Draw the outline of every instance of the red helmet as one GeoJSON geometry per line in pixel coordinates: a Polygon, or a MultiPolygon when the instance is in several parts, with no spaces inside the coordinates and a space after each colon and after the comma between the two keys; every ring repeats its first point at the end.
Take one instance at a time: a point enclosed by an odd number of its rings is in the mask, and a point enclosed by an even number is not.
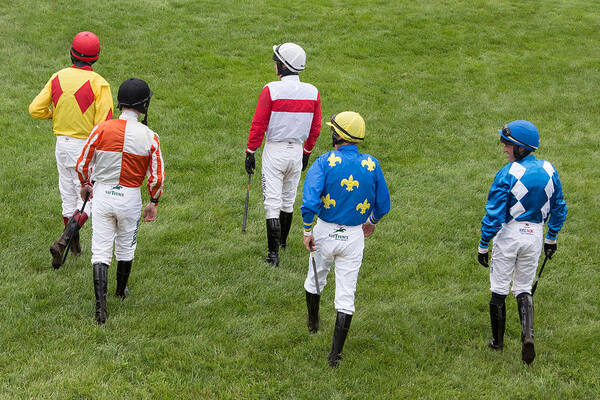
{"type": "Polygon", "coordinates": [[[98,37],[94,33],[86,31],[78,33],[74,38],[72,43],[71,52],[70,50],[72,56],[82,61],[89,62],[93,62],[97,60],[99,56],[100,52],[100,43],[98,37]]]}

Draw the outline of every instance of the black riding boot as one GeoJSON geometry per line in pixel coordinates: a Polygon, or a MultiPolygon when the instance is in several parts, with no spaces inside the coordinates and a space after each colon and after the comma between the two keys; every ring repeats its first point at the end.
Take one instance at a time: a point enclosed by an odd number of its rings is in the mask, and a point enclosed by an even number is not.
{"type": "Polygon", "coordinates": [[[293,214],[292,212],[288,213],[289,212],[280,211],[280,215],[281,235],[281,241],[280,243],[281,247],[285,249],[286,247],[287,238],[291,227],[292,222],[293,214]]]}
{"type": "Polygon", "coordinates": [[[317,333],[319,328],[319,311],[320,295],[309,293],[311,292],[306,291],[306,301],[308,313],[307,314],[307,326],[310,333],[317,333]]]}
{"type": "Polygon", "coordinates": [[[332,347],[331,351],[328,357],[329,365],[332,367],[337,367],[338,363],[342,358],[342,351],[344,344],[350,325],[352,319],[352,315],[338,312],[334,331],[332,347]]]}
{"type": "Polygon", "coordinates": [[[522,359],[525,363],[530,364],[532,363],[535,357],[534,341],[533,322],[534,315],[533,298],[529,293],[522,293],[517,296],[517,300],[522,329],[522,333],[521,337],[522,343],[522,359]]]}
{"type": "Polygon", "coordinates": [[[127,284],[131,269],[132,264],[132,260],[128,261],[118,261],[116,277],[117,283],[116,291],[114,295],[123,299],[128,295],[129,291],[127,284]]]}
{"type": "Polygon", "coordinates": [[[489,304],[490,306],[490,315],[492,334],[492,338],[489,344],[490,347],[495,350],[502,350],[503,346],[503,341],[505,329],[506,311],[505,301],[506,295],[501,295],[496,293],[492,293],[492,297],[489,304]]]}
{"type": "Polygon", "coordinates": [[[268,250],[268,254],[265,261],[273,266],[277,267],[279,264],[278,252],[279,248],[281,233],[281,229],[280,222],[278,218],[266,219],[267,227],[268,250]]]}
{"type": "Polygon", "coordinates": [[[63,263],[62,261],[64,252],[67,246],[67,245],[79,230],[80,228],[77,222],[72,216],[67,223],[60,237],[51,245],[50,250],[53,258],[52,261],[52,265],[54,269],[58,269],[63,263]]]}
{"type": "Polygon", "coordinates": [[[93,267],[94,285],[96,301],[96,314],[95,312],[96,321],[99,325],[105,323],[107,317],[106,304],[107,282],[107,273],[108,265],[101,263],[94,263],[93,267]]]}

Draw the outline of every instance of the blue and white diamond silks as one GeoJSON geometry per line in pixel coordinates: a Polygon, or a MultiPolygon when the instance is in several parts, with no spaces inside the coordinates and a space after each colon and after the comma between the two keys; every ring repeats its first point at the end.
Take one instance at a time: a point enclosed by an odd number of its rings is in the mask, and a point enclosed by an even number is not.
{"type": "Polygon", "coordinates": [[[542,206],[541,210],[543,220],[547,220],[546,219],[550,210],[550,200],[555,190],[554,184],[552,180],[552,177],[555,171],[552,165],[548,162],[544,160],[543,168],[549,176],[549,179],[544,189],[547,196],[547,202],[542,206]]]}
{"type": "Polygon", "coordinates": [[[511,190],[511,192],[515,197],[517,201],[510,209],[511,216],[515,219],[526,211],[520,200],[528,193],[528,189],[522,184],[520,180],[524,174],[527,169],[521,165],[517,163],[513,163],[508,173],[512,175],[517,179],[517,181],[511,190]]]}

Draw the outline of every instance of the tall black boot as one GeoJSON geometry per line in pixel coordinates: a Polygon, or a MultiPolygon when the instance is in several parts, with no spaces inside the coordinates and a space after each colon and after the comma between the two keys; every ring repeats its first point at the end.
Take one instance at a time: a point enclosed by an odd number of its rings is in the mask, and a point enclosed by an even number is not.
{"type": "Polygon", "coordinates": [[[103,263],[94,263],[93,267],[94,285],[96,301],[96,314],[95,312],[96,321],[99,325],[105,323],[107,317],[106,304],[107,282],[107,270],[109,266],[103,263]]]}
{"type": "Polygon", "coordinates": [[[131,269],[132,264],[132,260],[128,261],[118,261],[116,277],[117,283],[116,291],[114,295],[123,299],[128,295],[129,291],[127,284],[131,269]]]}
{"type": "Polygon", "coordinates": [[[507,295],[501,295],[493,292],[489,305],[490,307],[490,315],[492,334],[492,338],[489,344],[490,347],[495,350],[502,350],[503,346],[503,341],[505,329],[506,313],[505,299],[507,295]]]}
{"type": "Polygon", "coordinates": [[[522,333],[521,337],[522,343],[522,359],[525,363],[530,364],[532,363],[535,357],[533,322],[534,315],[533,298],[529,293],[522,293],[517,296],[517,300],[522,329],[522,333]]]}
{"type": "Polygon", "coordinates": [[[280,218],[281,232],[281,241],[280,243],[281,247],[285,249],[288,235],[292,224],[293,212],[287,213],[289,212],[280,211],[280,215],[279,220],[280,218]]]}
{"type": "Polygon", "coordinates": [[[80,228],[77,222],[72,216],[67,223],[60,237],[51,245],[50,250],[53,258],[52,261],[52,265],[54,269],[58,269],[62,264],[63,255],[67,245],[78,232],[80,228]]]}
{"type": "Polygon", "coordinates": [[[339,362],[342,358],[342,351],[344,344],[350,325],[352,319],[352,315],[338,312],[334,331],[332,347],[331,351],[328,357],[329,365],[332,367],[337,367],[339,362]]]}
{"type": "Polygon", "coordinates": [[[267,227],[268,250],[268,254],[265,261],[273,266],[277,267],[279,264],[278,252],[280,243],[281,229],[280,222],[278,218],[266,219],[267,227]]]}
{"type": "Polygon", "coordinates": [[[319,328],[319,311],[320,295],[314,294],[306,291],[306,301],[308,313],[307,314],[307,326],[310,333],[317,333],[319,328]]]}

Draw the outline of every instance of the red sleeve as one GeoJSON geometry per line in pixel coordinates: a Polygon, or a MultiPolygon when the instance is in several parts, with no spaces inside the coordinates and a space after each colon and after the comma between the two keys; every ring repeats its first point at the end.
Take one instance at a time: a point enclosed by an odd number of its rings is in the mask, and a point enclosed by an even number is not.
{"type": "Polygon", "coordinates": [[[250,129],[247,147],[247,151],[254,152],[261,146],[270,119],[272,102],[268,86],[265,86],[260,94],[250,129]]]}
{"type": "Polygon", "coordinates": [[[320,96],[318,93],[317,98],[315,103],[315,107],[310,132],[308,137],[304,144],[304,153],[311,153],[313,149],[320,134],[321,126],[321,105],[320,96]]]}

